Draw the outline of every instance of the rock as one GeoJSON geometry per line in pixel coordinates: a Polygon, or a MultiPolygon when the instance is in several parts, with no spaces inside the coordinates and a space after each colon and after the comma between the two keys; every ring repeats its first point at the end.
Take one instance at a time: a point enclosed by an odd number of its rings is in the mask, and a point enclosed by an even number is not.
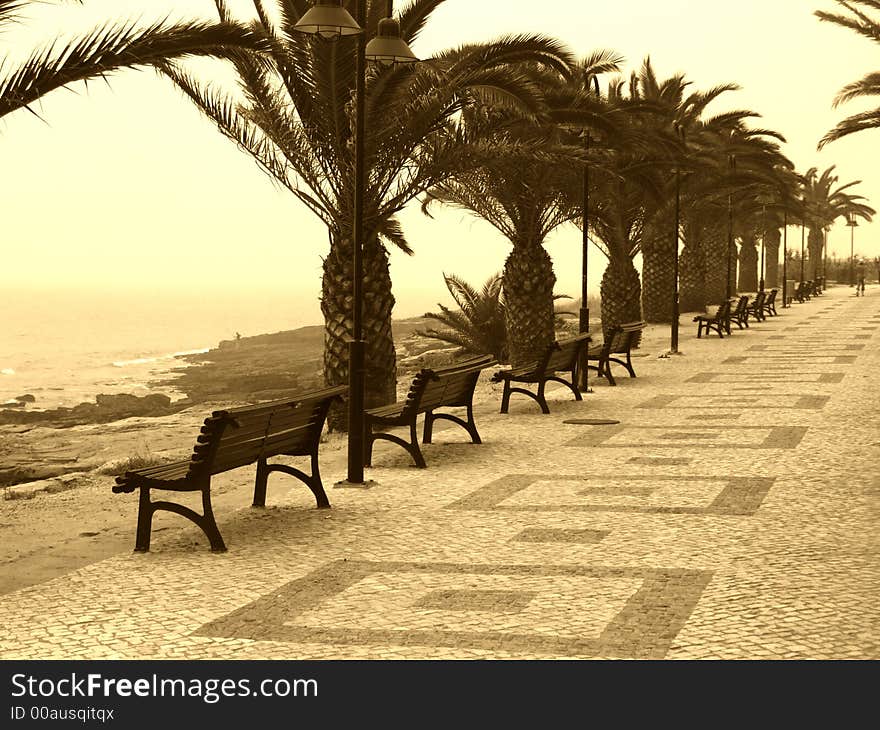
{"type": "Polygon", "coordinates": [[[62,491],[65,487],[61,483],[53,479],[34,481],[14,486],[4,488],[4,498],[8,500],[21,499],[31,499],[39,493],[54,491],[62,491]]]}
{"type": "MultiPolygon", "coordinates": [[[[182,408],[179,404],[172,405],[170,397],[163,394],[153,394],[141,397],[125,394],[97,395],[95,403],[82,403],[71,408],[59,408],[43,411],[22,411],[9,408],[0,410],[0,424],[47,423],[65,427],[80,424],[104,423],[137,416],[145,417],[169,415],[182,408]]],[[[25,404],[15,402],[15,406],[20,407],[25,404]]]]}
{"type": "Polygon", "coordinates": [[[35,482],[42,480],[52,479],[66,473],[68,470],[66,466],[62,465],[21,465],[8,469],[0,470],[0,486],[7,486],[35,482]]]}
{"type": "Polygon", "coordinates": [[[15,397],[15,401],[22,403],[32,403],[36,402],[36,397],[31,394],[20,395],[15,397]]]}
{"type": "Polygon", "coordinates": [[[116,413],[124,413],[132,416],[139,415],[151,415],[157,412],[166,413],[171,403],[171,399],[165,394],[153,394],[141,397],[125,394],[119,394],[109,395],[101,394],[96,396],[96,405],[100,409],[116,413]]]}

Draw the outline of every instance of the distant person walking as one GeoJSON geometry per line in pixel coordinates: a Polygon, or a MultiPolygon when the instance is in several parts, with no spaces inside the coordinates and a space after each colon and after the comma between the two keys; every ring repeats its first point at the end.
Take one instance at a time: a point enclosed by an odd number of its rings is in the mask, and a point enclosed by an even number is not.
{"type": "Polygon", "coordinates": [[[866,267],[864,261],[859,261],[859,262],[856,268],[856,296],[860,295],[864,296],[865,290],[866,267]]]}

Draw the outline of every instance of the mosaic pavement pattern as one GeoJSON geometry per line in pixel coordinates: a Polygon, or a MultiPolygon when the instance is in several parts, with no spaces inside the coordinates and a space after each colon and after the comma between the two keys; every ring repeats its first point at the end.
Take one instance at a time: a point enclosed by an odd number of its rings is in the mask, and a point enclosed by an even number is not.
{"type": "MultiPolygon", "coordinates": [[[[548,391],[552,414],[542,416],[532,402],[514,401],[509,415],[499,415],[500,387],[481,383],[476,416],[484,444],[472,445],[454,429],[438,429],[434,444],[424,446],[429,469],[411,468],[407,454],[390,444],[377,444],[372,489],[327,489],[334,509],[319,511],[303,488],[273,475],[267,509],[225,510],[217,516],[230,552],[211,554],[202,535],[172,515],[162,517],[149,554],[121,554],[0,598],[0,658],[552,658],[880,658],[880,567],[877,532],[880,378],[880,289],[871,286],[865,298],[854,298],[848,287],[839,287],[724,339],[700,339],[683,323],[680,357],[658,358],[668,346],[668,329],[652,326],[646,333],[636,379],[621,378],[615,388],[599,381],[580,404],[561,388],[548,391]],[[589,426],[563,423],[581,417],[615,419],[619,425],[589,426]],[[825,330],[836,333],[831,345],[814,351],[825,330]]],[[[345,475],[345,449],[322,451],[322,473],[328,486],[345,475]]],[[[218,478],[218,488],[247,497],[254,474],[246,468],[218,478]]]]}

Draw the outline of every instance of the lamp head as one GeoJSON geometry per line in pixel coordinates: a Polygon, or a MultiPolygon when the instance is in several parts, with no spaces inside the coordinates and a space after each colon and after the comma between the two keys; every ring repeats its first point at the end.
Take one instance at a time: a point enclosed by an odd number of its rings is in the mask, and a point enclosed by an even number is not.
{"type": "Polygon", "coordinates": [[[397,20],[390,18],[385,18],[379,21],[376,36],[367,44],[365,54],[367,60],[375,61],[387,66],[399,63],[412,63],[418,60],[406,42],[400,37],[400,28],[397,20]]]}
{"type": "Polygon", "coordinates": [[[343,36],[350,36],[364,33],[362,29],[343,6],[343,0],[325,0],[318,2],[303,15],[294,27],[296,31],[321,37],[328,41],[336,40],[343,36]]]}

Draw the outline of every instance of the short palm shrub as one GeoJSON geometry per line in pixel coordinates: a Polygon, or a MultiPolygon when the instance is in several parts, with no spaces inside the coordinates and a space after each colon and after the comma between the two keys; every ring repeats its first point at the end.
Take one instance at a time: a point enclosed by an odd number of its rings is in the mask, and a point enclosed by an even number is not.
{"type": "Polygon", "coordinates": [[[503,282],[501,273],[493,274],[479,290],[454,275],[444,275],[444,282],[458,307],[456,311],[438,303],[441,313],[426,313],[425,317],[435,320],[443,327],[419,331],[420,335],[458,346],[462,354],[478,355],[491,354],[501,363],[508,362],[507,340],[505,326],[505,307],[503,295],[503,282]]]}
{"type": "MultiPolygon", "coordinates": [[[[461,354],[478,356],[491,353],[499,363],[510,363],[506,311],[503,289],[503,277],[501,273],[493,274],[479,290],[454,275],[443,275],[446,286],[458,306],[457,311],[440,304],[441,313],[425,313],[425,317],[436,320],[443,325],[442,329],[429,329],[417,332],[417,334],[458,346],[461,354]]],[[[556,329],[564,332],[569,328],[566,319],[576,318],[576,313],[563,309],[558,309],[554,312],[556,329]]],[[[553,300],[570,299],[567,295],[554,295],[553,300]]]]}

